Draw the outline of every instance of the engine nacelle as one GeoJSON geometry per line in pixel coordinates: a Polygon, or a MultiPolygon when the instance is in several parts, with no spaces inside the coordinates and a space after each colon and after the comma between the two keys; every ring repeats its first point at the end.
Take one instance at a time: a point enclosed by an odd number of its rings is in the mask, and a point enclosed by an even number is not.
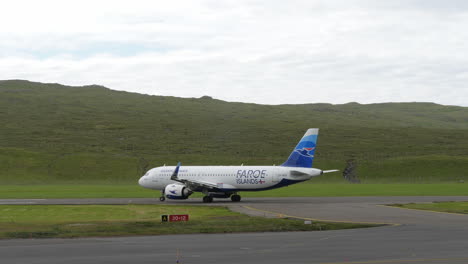
{"type": "Polygon", "coordinates": [[[172,199],[187,199],[193,192],[184,185],[178,184],[169,184],[171,185],[167,185],[164,190],[164,194],[167,198],[172,199]]]}

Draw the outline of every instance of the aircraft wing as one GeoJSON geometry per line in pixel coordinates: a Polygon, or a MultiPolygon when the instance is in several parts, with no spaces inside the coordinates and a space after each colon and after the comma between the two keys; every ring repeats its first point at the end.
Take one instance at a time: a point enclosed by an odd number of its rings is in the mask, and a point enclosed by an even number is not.
{"type": "Polygon", "coordinates": [[[171,177],[171,180],[177,181],[182,183],[187,186],[187,187],[193,191],[199,191],[203,190],[214,191],[221,191],[221,189],[234,189],[235,187],[231,185],[220,183],[216,183],[205,181],[178,178],[178,174],[180,165],[180,161],[171,177]]]}
{"type": "Polygon", "coordinates": [[[181,183],[182,182],[188,187],[193,190],[202,188],[211,189],[217,188],[217,184],[212,183],[210,182],[194,180],[181,179],[181,183]]]}
{"type": "Polygon", "coordinates": [[[179,179],[178,181],[185,184],[187,187],[193,191],[203,191],[203,190],[219,192],[225,192],[227,188],[228,189],[235,189],[235,187],[229,184],[220,183],[216,183],[205,181],[194,180],[184,179],[179,179]]]}

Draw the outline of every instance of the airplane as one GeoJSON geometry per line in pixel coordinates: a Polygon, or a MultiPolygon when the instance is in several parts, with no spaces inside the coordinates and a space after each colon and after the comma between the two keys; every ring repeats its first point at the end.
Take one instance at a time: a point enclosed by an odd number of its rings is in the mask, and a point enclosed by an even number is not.
{"type": "Polygon", "coordinates": [[[139,185],[145,188],[157,190],[161,190],[161,197],[159,198],[162,202],[167,199],[187,199],[193,192],[200,192],[204,193],[203,202],[208,203],[212,202],[214,198],[230,198],[234,202],[238,202],[242,199],[238,193],[242,191],[259,191],[279,188],[305,181],[317,176],[327,173],[335,172],[339,170],[322,170],[312,167],[319,129],[317,128],[310,128],[306,132],[285,162],[279,166],[181,166],[180,162],[175,166],[163,166],[150,169],[146,174],[139,179],[139,185]]]}

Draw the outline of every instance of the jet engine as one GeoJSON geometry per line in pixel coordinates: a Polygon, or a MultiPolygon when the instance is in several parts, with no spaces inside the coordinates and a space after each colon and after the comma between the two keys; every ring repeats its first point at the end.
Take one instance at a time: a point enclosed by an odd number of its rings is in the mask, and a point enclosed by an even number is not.
{"type": "Polygon", "coordinates": [[[169,184],[171,185],[167,185],[164,190],[164,194],[167,198],[172,199],[187,199],[193,192],[184,185],[178,184],[169,184]]]}

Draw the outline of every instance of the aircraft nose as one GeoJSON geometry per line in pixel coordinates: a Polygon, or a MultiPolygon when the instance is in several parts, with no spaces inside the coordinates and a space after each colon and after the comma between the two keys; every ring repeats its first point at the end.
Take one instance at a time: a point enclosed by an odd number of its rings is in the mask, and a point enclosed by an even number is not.
{"type": "Polygon", "coordinates": [[[145,176],[144,176],[140,178],[138,182],[138,184],[142,187],[146,187],[144,186],[145,178],[144,180],[145,176]]]}

